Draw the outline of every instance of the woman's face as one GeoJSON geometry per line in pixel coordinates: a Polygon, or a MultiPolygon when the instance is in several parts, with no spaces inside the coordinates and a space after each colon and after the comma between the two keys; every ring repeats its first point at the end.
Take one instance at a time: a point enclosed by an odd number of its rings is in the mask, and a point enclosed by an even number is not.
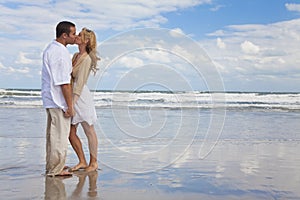
{"type": "Polygon", "coordinates": [[[80,32],[78,35],[77,37],[76,35],[75,44],[79,45],[82,44],[82,34],[84,33],[80,32]]]}

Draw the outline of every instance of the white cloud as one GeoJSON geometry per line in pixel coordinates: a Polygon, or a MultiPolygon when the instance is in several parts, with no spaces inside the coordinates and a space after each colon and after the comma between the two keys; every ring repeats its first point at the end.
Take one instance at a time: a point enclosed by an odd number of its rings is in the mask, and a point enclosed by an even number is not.
{"type": "MultiPolygon", "coordinates": [[[[5,0],[0,3],[0,24],[1,28],[0,41],[0,79],[10,80],[8,74],[28,74],[39,75],[41,64],[41,52],[54,37],[56,23],[61,20],[69,20],[74,21],[79,29],[86,26],[96,31],[97,35],[103,38],[103,33],[124,31],[137,28],[150,27],[159,27],[168,22],[165,13],[174,12],[202,4],[208,4],[213,5],[211,0],[191,0],[139,1],[134,0],[116,1],[93,0],[85,1],[81,0],[49,1],[45,0],[37,1],[33,0],[17,1],[5,0]]],[[[210,38],[200,42],[220,71],[228,76],[227,80],[237,75],[242,80],[246,77],[254,78],[263,77],[281,77],[285,75],[291,79],[300,78],[300,18],[295,20],[285,21],[269,24],[254,24],[232,25],[208,34],[210,38]]],[[[145,64],[145,60],[137,55],[131,55],[118,60],[128,68],[145,64]]],[[[191,50],[180,45],[175,45],[169,48],[188,60],[198,60],[190,53],[191,50]]],[[[169,58],[162,53],[152,54],[148,52],[142,57],[168,63],[169,58]]],[[[300,4],[286,3],[285,8],[290,11],[300,12],[300,4]]],[[[173,37],[185,33],[179,28],[175,28],[171,33],[173,37]]],[[[122,52],[115,43],[111,50],[122,52]]],[[[135,38],[129,38],[128,43],[136,43],[135,38]]],[[[215,11],[222,7],[216,6],[215,11]]],[[[100,48],[100,57],[102,53],[100,48]]]]}
{"type": "Polygon", "coordinates": [[[10,67],[6,67],[2,65],[0,65],[0,70],[2,74],[9,75],[27,74],[29,74],[30,70],[28,67],[18,68],[10,67]]]}
{"type": "MultiPolygon", "coordinates": [[[[28,73],[30,70],[33,75],[39,75],[41,66],[41,54],[46,45],[55,37],[55,27],[58,22],[62,20],[68,20],[73,21],[76,25],[78,30],[85,26],[95,30],[97,36],[107,37],[102,36],[103,32],[116,32],[145,27],[159,27],[168,21],[164,14],[192,7],[198,5],[211,3],[211,0],[175,0],[155,1],[129,0],[121,1],[113,0],[109,1],[99,0],[81,0],[49,1],[45,0],[37,1],[33,0],[17,1],[6,0],[0,2],[0,24],[1,28],[0,41],[0,50],[1,54],[0,59],[0,70],[5,73],[0,74],[0,78],[9,80],[9,74],[28,73]]],[[[128,67],[141,64],[140,60],[131,58],[123,58],[122,62],[128,67]]],[[[68,47],[72,51],[73,47],[68,47]]]]}
{"type": "Polygon", "coordinates": [[[37,3],[33,1],[28,1],[20,2],[16,8],[9,7],[9,1],[4,4],[0,5],[0,13],[2,23],[11,30],[18,32],[19,28],[25,29],[25,33],[21,33],[26,35],[26,31],[33,33],[37,29],[32,29],[32,25],[37,25],[43,27],[50,27],[56,24],[59,20],[64,19],[72,20],[73,21],[80,26],[84,25],[85,26],[93,27],[93,29],[101,30],[106,29],[121,30],[147,26],[158,27],[159,25],[167,22],[167,20],[162,14],[183,9],[201,4],[210,3],[210,0],[187,0],[183,1],[179,0],[151,1],[140,1],[132,0],[120,1],[114,0],[110,1],[98,0],[89,0],[91,1],[77,0],[74,1],[68,0],[66,1],[60,1],[37,3]]]}
{"type": "Polygon", "coordinates": [[[249,24],[229,26],[221,30],[218,30],[213,33],[209,34],[212,38],[204,41],[199,41],[202,43],[209,55],[217,65],[218,68],[226,83],[232,87],[240,87],[233,83],[240,82],[245,83],[245,80],[248,80],[249,88],[253,88],[256,84],[258,89],[260,86],[263,90],[267,90],[268,87],[280,87],[287,84],[294,85],[300,84],[298,77],[300,74],[300,19],[289,20],[265,25],[259,24],[249,24]],[[226,44],[226,51],[220,49],[216,42],[219,39],[226,44]],[[282,79],[286,79],[285,84],[284,85],[282,79]],[[265,80],[261,78],[265,76],[265,80]]]}
{"type": "Polygon", "coordinates": [[[186,34],[179,28],[174,28],[176,29],[173,29],[170,31],[170,35],[173,37],[181,37],[186,34]]]}
{"type": "Polygon", "coordinates": [[[300,12],[300,4],[290,3],[286,3],[285,6],[287,9],[287,10],[292,11],[300,12]]]}
{"type": "Polygon", "coordinates": [[[226,44],[223,42],[221,38],[217,38],[217,46],[221,49],[225,49],[226,48],[226,44]]]}
{"type": "Polygon", "coordinates": [[[170,58],[171,57],[170,53],[172,52],[168,52],[160,49],[154,49],[152,50],[145,50],[143,51],[141,56],[142,56],[150,62],[157,63],[157,62],[162,63],[168,63],[172,62],[170,58]]]}
{"type": "Polygon", "coordinates": [[[14,68],[12,69],[14,73],[15,72],[23,74],[28,74],[30,71],[31,70],[27,67],[23,67],[25,68],[17,69],[14,68]]]}
{"type": "Polygon", "coordinates": [[[35,62],[31,59],[29,59],[26,57],[26,53],[22,52],[19,52],[18,60],[16,60],[16,63],[19,64],[31,64],[35,62]]]}
{"type": "Polygon", "coordinates": [[[224,7],[226,6],[223,5],[217,5],[209,10],[211,10],[211,11],[215,12],[219,10],[224,7]]]}
{"type": "Polygon", "coordinates": [[[132,68],[136,68],[144,65],[144,64],[143,60],[136,57],[130,56],[125,56],[119,59],[119,64],[123,67],[132,68]]]}
{"type": "Polygon", "coordinates": [[[1,61],[0,63],[0,70],[5,68],[3,64],[2,63],[1,61]]]}
{"type": "Polygon", "coordinates": [[[241,44],[241,48],[244,53],[249,54],[258,54],[260,50],[259,46],[256,45],[249,41],[245,41],[241,44]]]}

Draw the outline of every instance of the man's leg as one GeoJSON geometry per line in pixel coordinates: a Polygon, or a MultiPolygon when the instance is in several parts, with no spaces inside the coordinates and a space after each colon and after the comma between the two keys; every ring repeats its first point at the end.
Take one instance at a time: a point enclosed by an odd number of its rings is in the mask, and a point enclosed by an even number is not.
{"type": "Polygon", "coordinates": [[[55,109],[57,108],[53,109],[48,109],[49,114],[48,117],[49,126],[47,128],[47,144],[46,169],[47,175],[62,175],[63,169],[65,165],[68,145],[68,138],[70,130],[70,118],[65,118],[64,115],[63,111],[60,109],[55,109]]]}
{"type": "Polygon", "coordinates": [[[49,163],[50,164],[48,161],[50,158],[49,159],[50,155],[50,149],[51,151],[50,144],[50,134],[51,120],[51,116],[49,110],[50,109],[46,109],[47,117],[47,121],[46,136],[46,174],[50,173],[49,172],[48,170],[50,169],[49,163]]]}

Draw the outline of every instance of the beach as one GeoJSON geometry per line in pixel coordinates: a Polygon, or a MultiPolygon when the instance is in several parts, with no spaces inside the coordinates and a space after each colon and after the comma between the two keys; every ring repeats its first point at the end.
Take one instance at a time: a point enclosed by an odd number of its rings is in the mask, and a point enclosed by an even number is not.
{"type": "MultiPolygon", "coordinates": [[[[0,193],[1,199],[181,199],[299,199],[300,171],[300,110],[296,109],[298,98],[290,105],[270,103],[264,107],[259,105],[244,107],[245,101],[234,107],[226,107],[226,112],[221,111],[213,112],[209,106],[201,107],[192,106],[183,108],[167,106],[161,97],[148,107],[142,102],[143,106],[130,105],[125,107],[121,103],[115,106],[97,106],[98,123],[96,126],[99,142],[98,154],[99,170],[88,174],[83,171],[75,172],[72,177],[45,177],[45,139],[46,113],[40,104],[32,105],[33,100],[41,101],[39,96],[32,95],[30,101],[24,97],[20,98],[15,96],[3,97],[0,109],[0,193]],[[208,140],[207,134],[211,128],[217,129],[218,134],[208,140]],[[26,101],[22,105],[8,102],[26,101]],[[220,115],[216,120],[212,119],[214,115],[220,115]]],[[[67,160],[67,165],[72,166],[76,164],[77,158],[69,144],[67,160]]],[[[83,131],[79,128],[79,134],[83,141],[85,154],[88,154],[87,143],[83,131]]],[[[140,97],[137,105],[142,105],[140,97]]]]}

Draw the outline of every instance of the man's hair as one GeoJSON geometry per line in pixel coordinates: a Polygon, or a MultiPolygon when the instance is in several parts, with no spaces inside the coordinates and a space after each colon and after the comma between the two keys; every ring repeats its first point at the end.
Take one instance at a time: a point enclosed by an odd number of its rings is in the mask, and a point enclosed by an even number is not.
{"type": "Polygon", "coordinates": [[[70,27],[75,27],[75,24],[71,22],[67,21],[62,21],[58,23],[56,27],[56,38],[58,38],[64,33],[68,34],[69,36],[70,32],[70,27]]]}

